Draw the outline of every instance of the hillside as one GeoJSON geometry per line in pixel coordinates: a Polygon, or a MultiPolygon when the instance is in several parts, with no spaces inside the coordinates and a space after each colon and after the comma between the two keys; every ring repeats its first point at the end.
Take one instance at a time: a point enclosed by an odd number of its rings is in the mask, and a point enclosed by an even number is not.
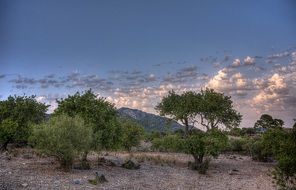
{"type": "Polygon", "coordinates": [[[163,117],[153,114],[144,112],[140,110],[127,108],[125,107],[123,107],[117,110],[120,116],[121,117],[130,119],[136,122],[144,127],[145,131],[150,132],[154,131],[158,131],[162,132],[166,130],[166,128],[167,128],[172,131],[182,128],[182,126],[176,122],[168,119],[168,118],[163,117]]]}

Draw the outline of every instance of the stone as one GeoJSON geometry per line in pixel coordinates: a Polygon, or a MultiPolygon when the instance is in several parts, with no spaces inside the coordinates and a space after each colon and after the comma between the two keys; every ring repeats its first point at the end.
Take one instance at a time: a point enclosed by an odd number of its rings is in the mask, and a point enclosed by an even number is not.
{"type": "Polygon", "coordinates": [[[20,185],[23,185],[21,186],[25,188],[28,187],[28,183],[24,183],[20,185]]]}
{"type": "Polygon", "coordinates": [[[79,179],[75,179],[74,178],[73,183],[77,185],[81,184],[81,181],[79,179]]]}
{"type": "Polygon", "coordinates": [[[103,183],[108,182],[104,175],[103,174],[99,172],[95,172],[95,179],[91,179],[87,181],[90,181],[88,182],[94,185],[100,184],[103,183]]]}
{"type": "Polygon", "coordinates": [[[126,161],[125,163],[123,163],[121,167],[128,169],[139,169],[140,168],[140,164],[137,163],[131,160],[126,161]]]}

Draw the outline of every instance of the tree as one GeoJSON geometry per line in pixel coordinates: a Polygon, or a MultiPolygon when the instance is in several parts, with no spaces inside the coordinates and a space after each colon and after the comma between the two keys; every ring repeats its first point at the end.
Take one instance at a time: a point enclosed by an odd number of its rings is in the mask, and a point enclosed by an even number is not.
{"type": "MultiPolygon", "coordinates": [[[[66,114],[72,117],[77,115],[83,118],[87,125],[91,125],[92,127],[93,135],[92,150],[105,150],[116,149],[121,146],[122,139],[122,129],[118,121],[117,112],[113,104],[109,102],[104,98],[100,97],[98,98],[90,89],[81,94],[78,92],[73,95],[69,95],[66,99],[57,100],[58,108],[54,111],[54,115],[66,114]]],[[[85,152],[84,157],[86,161],[86,159],[88,152],[85,152]]]]}
{"type": "Polygon", "coordinates": [[[236,127],[240,124],[242,116],[233,108],[233,103],[230,97],[210,89],[207,89],[200,92],[187,91],[180,95],[176,94],[174,91],[170,91],[155,108],[162,116],[168,116],[177,121],[179,121],[185,126],[185,131],[181,143],[183,145],[181,149],[186,153],[193,155],[194,161],[193,168],[198,170],[202,173],[204,173],[207,167],[208,161],[204,164],[204,156],[217,156],[219,152],[224,146],[226,147],[228,139],[224,134],[219,131],[219,128],[223,127],[230,128],[236,127]],[[202,132],[197,130],[193,130],[196,125],[205,127],[207,132],[202,132]]]}
{"type": "Polygon", "coordinates": [[[51,118],[47,122],[37,125],[33,126],[33,131],[30,140],[31,144],[35,146],[39,151],[48,155],[53,156],[59,161],[62,168],[68,171],[72,168],[73,163],[75,156],[79,155],[83,152],[89,151],[92,141],[92,128],[86,125],[82,118],[78,116],[72,117],[65,115],[60,115],[51,118]]]}
{"type": "Polygon", "coordinates": [[[283,120],[279,119],[273,119],[273,117],[267,114],[262,114],[264,115],[261,115],[260,119],[256,121],[255,126],[254,124],[254,128],[260,129],[258,128],[267,129],[281,127],[283,127],[284,123],[283,120]]]}
{"type": "Polygon", "coordinates": [[[31,129],[30,125],[35,123],[39,123],[44,120],[48,106],[42,103],[37,102],[34,96],[9,96],[7,100],[1,101],[0,102],[0,138],[1,150],[6,150],[8,143],[27,143],[28,138],[31,133],[31,129]]]}
{"type": "Polygon", "coordinates": [[[229,128],[235,127],[239,125],[241,121],[241,116],[233,107],[233,102],[231,101],[231,97],[225,95],[221,93],[216,92],[211,89],[206,89],[198,93],[191,91],[187,91],[180,95],[176,94],[174,91],[170,91],[168,95],[163,98],[161,102],[157,105],[155,109],[163,116],[168,116],[177,121],[179,121],[184,125],[185,129],[185,137],[192,130],[194,126],[198,125],[206,128],[206,130],[223,126],[229,128]]]}
{"type": "Polygon", "coordinates": [[[136,123],[130,120],[126,119],[121,119],[121,121],[120,121],[123,131],[122,145],[126,150],[130,151],[132,147],[137,146],[140,144],[140,140],[142,139],[144,135],[144,131],[143,127],[136,123]]]}

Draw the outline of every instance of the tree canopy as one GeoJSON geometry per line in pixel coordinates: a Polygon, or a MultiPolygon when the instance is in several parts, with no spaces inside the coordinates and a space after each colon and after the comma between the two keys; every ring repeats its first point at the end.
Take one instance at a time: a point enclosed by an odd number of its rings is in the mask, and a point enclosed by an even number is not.
{"type": "Polygon", "coordinates": [[[230,96],[227,96],[222,93],[215,92],[213,89],[206,89],[199,92],[187,91],[180,95],[175,93],[174,91],[170,91],[168,95],[164,97],[161,102],[157,105],[155,109],[163,116],[168,116],[177,121],[180,121],[185,127],[185,131],[186,135],[194,126],[199,126],[203,127],[207,130],[224,126],[225,127],[230,128],[238,126],[240,124],[242,116],[234,109],[232,100],[230,96]]]}
{"type": "Polygon", "coordinates": [[[260,119],[256,121],[255,126],[254,124],[254,128],[259,128],[268,129],[272,128],[283,127],[284,123],[283,120],[274,118],[271,116],[267,114],[262,114],[264,115],[261,115],[260,119]]]}
{"type": "Polygon", "coordinates": [[[82,153],[89,150],[92,142],[92,131],[91,127],[87,126],[81,117],[78,116],[72,117],[63,114],[50,118],[49,121],[39,124],[34,126],[32,134],[30,138],[31,144],[35,146],[39,151],[48,155],[53,156],[60,162],[61,167],[67,170],[71,169],[75,157],[82,153]]]}
{"type": "Polygon", "coordinates": [[[39,123],[46,118],[45,116],[48,106],[42,103],[37,102],[34,96],[9,96],[7,100],[0,101],[0,144],[2,144],[1,149],[6,149],[7,144],[11,142],[18,143],[27,143],[28,138],[31,133],[31,129],[30,125],[35,123],[39,123]]]}
{"type": "Polygon", "coordinates": [[[54,115],[66,114],[72,117],[78,115],[83,118],[85,122],[93,127],[93,136],[94,134],[93,147],[95,149],[115,149],[120,147],[121,143],[121,139],[122,133],[120,125],[118,121],[116,109],[115,109],[114,105],[109,102],[104,98],[96,96],[91,89],[81,94],[78,92],[73,95],[69,95],[66,99],[57,100],[58,108],[54,111],[54,115]]]}

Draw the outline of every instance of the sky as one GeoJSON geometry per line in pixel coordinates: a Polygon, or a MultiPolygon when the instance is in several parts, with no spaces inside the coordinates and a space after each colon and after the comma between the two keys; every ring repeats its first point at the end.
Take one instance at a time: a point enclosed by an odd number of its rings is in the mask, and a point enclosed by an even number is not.
{"type": "Polygon", "coordinates": [[[51,0],[0,0],[0,100],[4,100],[10,95],[35,95],[38,101],[49,104],[49,114],[57,107],[56,99],[64,98],[71,94],[91,88],[98,96],[105,97],[117,107],[130,107],[156,114],[154,108],[171,89],[179,93],[190,90],[197,91],[206,88],[212,88],[232,97],[235,107],[243,116],[242,127],[252,127],[261,114],[265,113],[284,120],[286,127],[291,127],[296,114],[296,0],[251,0],[245,1],[230,0],[224,1],[214,0],[51,0]]]}

